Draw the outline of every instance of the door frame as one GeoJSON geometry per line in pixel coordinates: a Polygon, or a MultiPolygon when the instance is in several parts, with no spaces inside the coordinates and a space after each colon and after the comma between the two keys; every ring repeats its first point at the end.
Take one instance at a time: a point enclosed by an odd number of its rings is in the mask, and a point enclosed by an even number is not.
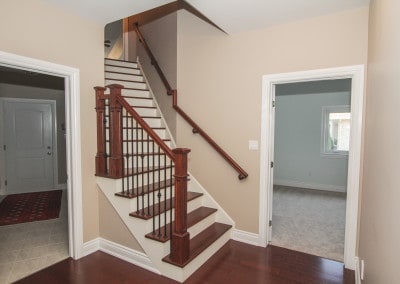
{"type": "MultiPolygon", "coordinates": [[[[46,99],[32,99],[18,98],[0,97],[0,117],[3,118],[3,122],[5,121],[5,112],[3,111],[4,103],[7,102],[12,102],[35,103],[47,103],[51,105],[52,119],[52,148],[53,156],[52,154],[53,160],[53,186],[52,184],[53,189],[56,189],[58,184],[58,162],[57,131],[57,121],[56,104],[56,100],[46,99]]],[[[3,124],[5,123],[0,123],[0,131],[4,134],[0,136],[0,146],[6,142],[2,140],[5,139],[4,133],[5,129],[3,124]]],[[[7,179],[7,171],[5,170],[5,176],[4,174],[3,178],[7,179]]],[[[4,161],[6,155],[1,155],[0,158],[4,158],[4,161]]],[[[5,193],[8,194],[7,187],[5,188],[5,193]]],[[[7,166],[5,161],[4,163],[5,169],[7,166]]]]}
{"type": "Polygon", "coordinates": [[[80,119],[80,73],[78,69],[41,60],[36,59],[13,54],[0,51],[0,65],[10,67],[64,78],[65,86],[66,134],[67,170],[68,179],[67,184],[68,213],[69,249],[69,255],[75,259],[78,259],[83,256],[83,232],[82,209],[82,188],[81,165],[81,142],[80,119]]]}
{"type": "Polygon", "coordinates": [[[362,144],[363,111],[364,89],[364,84],[365,70],[364,65],[357,65],[333,68],[267,75],[263,75],[262,104],[261,131],[260,156],[260,171],[259,238],[260,246],[267,246],[271,239],[271,230],[268,224],[272,217],[272,209],[273,171],[269,165],[273,161],[275,117],[272,102],[275,97],[275,86],[280,84],[304,82],[325,80],[348,79],[352,79],[351,90],[351,134],[348,167],[345,236],[344,263],[346,268],[354,270],[356,265],[356,252],[358,220],[360,185],[360,179],[362,144]]]}

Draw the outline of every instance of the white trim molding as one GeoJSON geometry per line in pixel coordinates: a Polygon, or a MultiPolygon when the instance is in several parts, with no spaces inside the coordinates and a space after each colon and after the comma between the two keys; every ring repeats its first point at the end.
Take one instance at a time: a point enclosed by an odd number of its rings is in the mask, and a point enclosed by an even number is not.
{"type": "Polygon", "coordinates": [[[271,239],[271,231],[268,227],[269,220],[272,220],[272,202],[273,170],[269,165],[273,161],[274,127],[274,110],[272,106],[272,101],[275,96],[275,86],[279,84],[316,81],[323,80],[352,79],[351,96],[351,134],[349,155],[347,189],[344,262],[346,267],[355,270],[355,259],[357,236],[359,196],[360,188],[359,180],[360,176],[361,158],[362,130],[364,89],[364,78],[365,74],[364,65],[351,66],[280,74],[266,75],[263,76],[262,100],[260,160],[260,180],[259,225],[260,245],[266,246],[271,239]]]}
{"type": "Polygon", "coordinates": [[[237,229],[233,229],[231,238],[236,241],[242,242],[251,245],[260,246],[260,243],[259,234],[252,233],[250,232],[244,231],[237,229]]]}
{"type": "Polygon", "coordinates": [[[156,268],[147,255],[143,253],[121,245],[105,239],[100,238],[100,250],[106,253],[133,264],[152,272],[161,275],[160,271],[156,268]]]}
{"type": "Polygon", "coordinates": [[[161,275],[160,271],[156,268],[147,255],[143,253],[119,244],[99,237],[83,244],[82,256],[86,256],[95,252],[99,250],[103,252],[135,265],[152,272],[161,275]]]}
{"type": "Polygon", "coordinates": [[[296,187],[310,189],[326,191],[340,192],[345,193],[346,191],[346,186],[335,185],[325,184],[306,182],[297,181],[291,180],[282,180],[274,179],[274,184],[277,185],[293,187],[296,187]]]}
{"type": "Polygon", "coordinates": [[[93,253],[99,250],[100,248],[100,238],[96,238],[94,239],[84,243],[82,246],[81,257],[84,257],[93,253]]]}
{"type": "Polygon", "coordinates": [[[35,72],[64,78],[65,84],[66,131],[67,161],[67,173],[68,177],[67,186],[68,190],[69,250],[70,256],[76,259],[80,258],[82,254],[83,246],[82,201],[81,155],[80,118],[80,84],[79,80],[80,74],[78,69],[32,58],[17,55],[0,51],[0,66],[6,66],[12,68],[31,71],[35,72]]]}

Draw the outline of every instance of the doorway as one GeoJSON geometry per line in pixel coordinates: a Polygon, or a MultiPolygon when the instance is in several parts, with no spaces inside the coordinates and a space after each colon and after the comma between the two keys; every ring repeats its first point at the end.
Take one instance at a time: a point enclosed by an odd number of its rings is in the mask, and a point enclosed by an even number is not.
{"type": "Polygon", "coordinates": [[[260,212],[259,221],[260,245],[267,246],[271,240],[273,223],[272,216],[273,184],[273,171],[274,149],[275,111],[274,109],[276,86],[280,84],[327,80],[347,79],[351,79],[351,138],[349,148],[349,153],[347,189],[345,233],[344,258],[345,267],[349,269],[355,269],[355,260],[357,233],[358,215],[359,181],[361,156],[363,96],[364,92],[364,66],[352,66],[336,68],[270,75],[264,75],[263,80],[262,113],[260,176],[260,212]]]}
{"type": "Polygon", "coordinates": [[[0,51],[0,66],[22,70],[36,72],[41,74],[59,77],[63,79],[65,90],[65,125],[66,157],[66,165],[67,181],[66,186],[67,190],[68,224],[69,255],[75,259],[79,259],[83,254],[83,236],[82,213],[82,189],[81,166],[80,110],[79,97],[80,90],[79,77],[79,70],[74,68],[45,61],[4,52],[0,51]]]}
{"type": "Polygon", "coordinates": [[[274,163],[272,170],[274,174],[273,179],[272,231],[271,244],[277,246],[307,253],[338,261],[343,262],[345,227],[346,201],[346,190],[348,166],[348,155],[350,135],[350,113],[351,79],[341,79],[282,84],[276,85],[275,96],[274,163]]]}

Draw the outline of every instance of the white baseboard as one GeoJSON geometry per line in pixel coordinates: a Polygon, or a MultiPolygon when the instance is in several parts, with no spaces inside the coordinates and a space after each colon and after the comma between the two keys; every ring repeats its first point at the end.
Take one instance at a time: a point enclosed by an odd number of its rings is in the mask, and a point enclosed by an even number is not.
{"type": "Polygon", "coordinates": [[[249,232],[236,229],[233,229],[232,234],[232,239],[237,241],[252,245],[256,246],[260,246],[261,244],[259,236],[259,234],[257,234],[249,232]]]}
{"type": "Polygon", "coordinates": [[[157,274],[161,274],[159,270],[155,267],[149,258],[143,253],[121,245],[111,241],[101,238],[97,238],[88,242],[84,243],[82,252],[82,256],[86,256],[99,250],[103,252],[140,267],[157,274]]]}
{"type": "Polygon", "coordinates": [[[361,276],[360,261],[359,257],[356,257],[355,260],[355,284],[360,284],[362,283],[361,278],[361,276]]]}
{"type": "Polygon", "coordinates": [[[138,266],[152,272],[157,274],[161,274],[159,270],[158,270],[147,256],[147,255],[143,253],[118,244],[102,238],[100,238],[100,250],[123,260],[138,266]]]}
{"type": "Polygon", "coordinates": [[[298,181],[284,180],[274,179],[274,183],[275,185],[286,186],[303,188],[321,190],[326,191],[343,192],[343,193],[347,192],[346,186],[331,185],[327,184],[311,183],[298,181]]]}
{"type": "Polygon", "coordinates": [[[81,256],[82,257],[86,256],[95,252],[99,250],[100,244],[100,238],[96,238],[83,244],[83,246],[81,256]]]}

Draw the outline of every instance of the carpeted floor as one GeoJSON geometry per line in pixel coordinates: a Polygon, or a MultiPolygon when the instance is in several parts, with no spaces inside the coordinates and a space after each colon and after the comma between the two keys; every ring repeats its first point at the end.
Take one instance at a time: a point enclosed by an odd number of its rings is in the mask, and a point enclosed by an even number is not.
{"type": "Polygon", "coordinates": [[[331,192],[274,185],[273,202],[273,213],[272,244],[278,246],[287,248],[339,261],[343,261],[344,249],[345,222],[346,210],[346,193],[341,193],[331,192]]]}
{"type": "Polygon", "coordinates": [[[16,224],[58,218],[60,210],[62,191],[60,190],[51,190],[53,191],[48,191],[14,194],[10,194],[3,199],[0,204],[0,226],[16,224]]]}

